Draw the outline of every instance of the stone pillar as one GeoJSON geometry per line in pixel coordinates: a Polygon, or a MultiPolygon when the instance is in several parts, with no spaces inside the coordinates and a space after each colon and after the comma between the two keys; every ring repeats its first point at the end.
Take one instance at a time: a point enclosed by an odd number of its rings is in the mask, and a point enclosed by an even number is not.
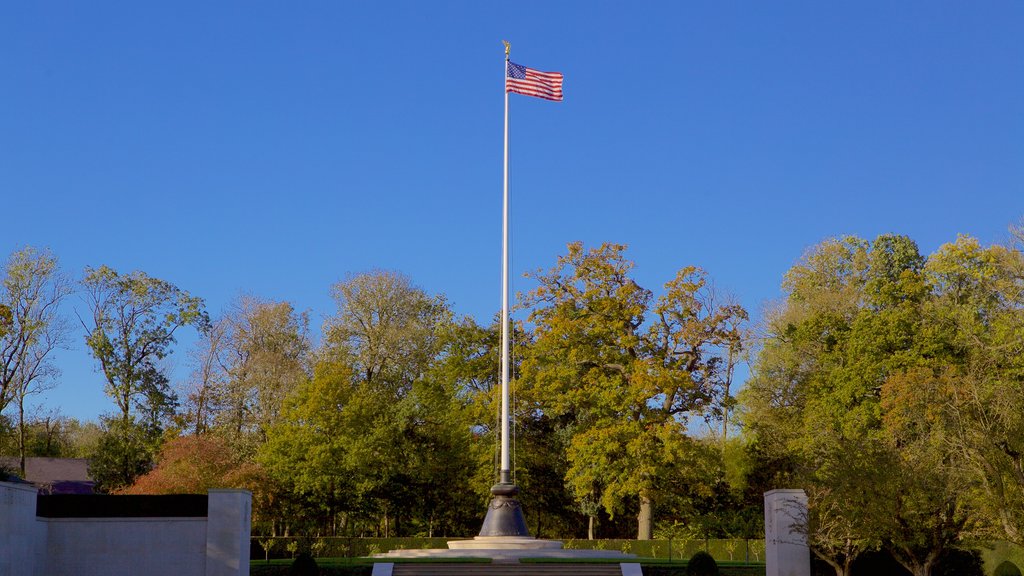
{"type": "Polygon", "coordinates": [[[209,490],[205,576],[249,576],[249,569],[251,520],[251,493],[245,490],[209,490]]]}
{"type": "Polygon", "coordinates": [[[36,571],[37,551],[43,543],[39,541],[41,534],[36,517],[36,505],[37,491],[33,486],[13,483],[0,482],[0,576],[33,576],[36,571]]]}
{"type": "Polygon", "coordinates": [[[765,492],[765,514],[766,576],[810,576],[810,552],[806,542],[806,536],[797,529],[807,516],[807,497],[803,490],[795,489],[781,489],[765,492]]]}

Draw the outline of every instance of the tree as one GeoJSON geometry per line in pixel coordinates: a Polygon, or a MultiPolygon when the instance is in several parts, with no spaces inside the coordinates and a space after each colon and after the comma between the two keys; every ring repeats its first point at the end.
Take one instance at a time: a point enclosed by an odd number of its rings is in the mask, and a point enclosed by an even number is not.
{"type": "Polygon", "coordinates": [[[258,457],[272,476],[289,488],[295,501],[311,508],[319,503],[327,525],[336,530],[339,517],[350,530],[357,523],[373,526],[373,531],[387,535],[420,532],[427,534],[463,526],[465,508],[475,500],[465,472],[477,466],[467,409],[470,399],[462,385],[476,377],[450,378],[461,346],[469,346],[465,331],[456,330],[443,297],[431,297],[398,273],[377,271],[350,277],[333,288],[339,312],[326,323],[323,347],[317,352],[312,379],[296,388],[287,398],[280,416],[270,428],[258,457]]]}
{"type": "Polygon", "coordinates": [[[358,378],[366,382],[391,387],[396,394],[402,395],[434,359],[439,349],[438,328],[451,320],[451,312],[442,296],[431,297],[413,285],[407,277],[398,273],[378,270],[350,277],[332,287],[332,294],[338,306],[337,314],[327,322],[326,337],[330,344],[345,349],[350,355],[358,378]]]}
{"type": "Polygon", "coordinates": [[[430,296],[401,274],[385,271],[374,271],[347,278],[332,288],[339,312],[327,322],[325,340],[332,357],[344,358],[352,373],[346,416],[359,432],[352,440],[348,456],[363,513],[383,518],[383,534],[402,533],[403,514],[432,531],[434,520],[439,516],[438,503],[450,500],[442,491],[460,492],[461,484],[455,473],[474,468],[466,463],[470,425],[461,422],[463,411],[454,382],[444,382],[432,375],[451,335],[452,314],[443,296],[430,296]],[[451,428],[460,428],[461,436],[451,428]]]}
{"type": "Polygon", "coordinates": [[[42,393],[54,386],[54,378],[60,373],[56,366],[47,361],[50,344],[41,344],[29,352],[31,360],[20,367],[15,390],[15,401],[17,409],[17,421],[18,447],[21,472],[25,472],[25,460],[28,453],[29,429],[32,423],[32,416],[29,412],[30,408],[27,403],[29,396],[42,393]]]}
{"type": "Polygon", "coordinates": [[[665,287],[665,293],[654,302],[652,293],[629,278],[633,264],[624,257],[625,245],[605,244],[589,251],[575,242],[550,271],[531,274],[540,285],[525,297],[523,305],[531,309],[530,321],[536,325],[535,340],[523,365],[523,377],[535,388],[532,398],[544,412],[554,417],[570,415],[573,425],[568,451],[568,481],[580,501],[598,495],[603,506],[611,512],[633,499],[639,504],[638,539],[650,539],[653,525],[653,505],[666,470],[675,463],[686,461],[693,448],[686,434],[687,419],[692,416],[721,417],[728,374],[727,361],[719,353],[723,346],[728,347],[736,326],[747,314],[737,305],[717,305],[703,271],[693,267],[684,268],[665,287]]]}
{"type": "MultiPolygon", "coordinates": [[[[327,509],[329,516],[356,509],[349,496],[353,493],[354,480],[348,473],[347,461],[351,436],[358,428],[345,422],[351,415],[348,398],[351,388],[351,372],[346,364],[324,358],[316,365],[312,379],[302,384],[286,398],[280,418],[268,429],[268,441],[260,447],[257,458],[262,467],[286,489],[292,491],[300,502],[318,502],[327,509]]],[[[276,535],[279,526],[284,532],[288,527],[274,524],[270,528],[276,535]]]]}
{"type": "Polygon", "coordinates": [[[71,284],[59,269],[57,258],[48,251],[27,247],[13,253],[5,263],[0,288],[0,415],[13,400],[18,408],[18,440],[22,474],[24,470],[26,423],[25,413],[27,396],[39,393],[51,386],[58,369],[50,362],[52,351],[66,345],[68,331],[66,322],[58,315],[58,306],[71,291],[71,284]]]}
{"type": "Polygon", "coordinates": [[[141,476],[129,487],[117,491],[123,494],[204,494],[212,488],[244,488],[256,492],[262,489],[262,473],[256,466],[242,460],[226,441],[214,435],[193,435],[179,437],[166,441],[161,448],[155,467],[141,476]]]}
{"type": "MultiPolygon", "coordinates": [[[[236,448],[252,456],[267,437],[267,431],[277,420],[287,395],[309,377],[311,346],[308,335],[309,318],[307,313],[296,311],[290,303],[263,300],[250,296],[243,296],[237,300],[229,310],[207,333],[197,376],[205,379],[205,392],[200,386],[201,395],[192,398],[206,402],[206,411],[213,414],[214,426],[218,432],[227,436],[236,448]]],[[[200,402],[193,402],[196,412],[200,414],[200,402]]]]}
{"type": "Polygon", "coordinates": [[[154,435],[151,429],[138,423],[133,418],[111,417],[103,419],[102,433],[94,449],[88,456],[89,461],[88,466],[89,475],[95,483],[94,488],[97,492],[104,493],[114,492],[131,486],[137,478],[151,470],[157,452],[159,437],[154,435]]]}
{"type": "Polygon", "coordinates": [[[888,459],[893,454],[868,443],[843,438],[842,453],[856,457],[830,459],[829,463],[810,475],[811,479],[805,485],[808,501],[807,513],[798,519],[798,527],[806,534],[811,551],[835,570],[836,576],[848,576],[854,561],[864,552],[876,549],[882,545],[884,531],[878,519],[888,512],[887,503],[892,499],[889,491],[899,479],[899,472],[890,476],[885,472],[893,470],[888,459]]]}
{"type": "Polygon", "coordinates": [[[64,456],[74,458],[86,458],[95,451],[102,436],[102,429],[99,424],[90,421],[82,422],[74,418],[69,418],[62,424],[63,432],[66,437],[68,451],[64,456]]]}
{"type": "Polygon", "coordinates": [[[106,382],[104,391],[115,401],[123,421],[131,420],[133,411],[159,417],[168,414],[173,407],[174,398],[158,362],[170,354],[176,331],[183,326],[201,326],[208,321],[202,299],[195,297],[171,284],[138,271],[123,276],[105,265],[97,269],[87,268],[82,283],[91,318],[81,320],[87,334],[86,343],[90,351],[100,364],[106,382]]]}
{"type": "Polygon", "coordinates": [[[925,270],[933,297],[923,312],[924,330],[927,336],[926,361],[893,376],[886,389],[892,410],[890,421],[893,429],[920,442],[920,438],[942,439],[941,449],[947,459],[944,465],[968,472],[976,483],[971,504],[1005,539],[1022,542],[1024,479],[1024,394],[1019,383],[1024,372],[1024,256],[1016,246],[982,246],[976,239],[962,235],[954,242],[943,245],[929,260],[925,270]]]}
{"type": "Polygon", "coordinates": [[[201,299],[193,296],[171,284],[137,271],[124,276],[105,266],[95,269],[87,268],[82,284],[91,318],[81,320],[87,334],[86,345],[100,364],[105,380],[105,391],[115,402],[120,413],[104,420],[104,432],[90,461],[90,472],[100,490],[114,490],[131,485],[138,476],[148,471],[156,454],[165,420],[174,412],[176,398],[159,364],[171,351],[176,331],[184,325],[202,326],[208,321],[201,299]]]}
{"type": "Polygon", "coordinates": [[[196,435],[204,434],[213,427],[215,419],[224,407],[227,394],[228,382],[226,371],[221,364],[227,338],[227,321],[216,321],[204,326],[196,345],[190,352],[190,358],[193,369],[184,386],[184,405],[181,415],[182,429],[191,431],[196,435]]]}
{"type": "Polygon", "coordinates": [[[9,306],[5,304],[0,304],[0,338],[5,338],[12,330],[14,322],[13,314],[9,306]]]}
{"type": "Polygon", "coordinates": [[[20,440],[25,456],[56,457],[67,457],[66,454],[70,451],[69,440],[65,430],[67,418],[61,416],[57,410],[44,411],[40,408],[36,410],[25,420],[23,433],[20,440]]]}
{"type": "Polygon", "coordinates": [[[883,427],[894,458],[889,470],[899,471],[887,484],[890,509],[884,518],[892,518],[892,522],[881,523],[881,532],[886,547],[896,560],[916,576],[929,576],[940,559],[967,535],[972,534],[977,518],[968,495],[977,490],[973,477],[961,464],[950,449],[946,434],[949,429],[937,417],[945,398],[934,394],[945,387],[927,381],[932,379],[932,370],[923,367],[908,369],[889,378],[882,391],[883,427]]]}
{"type": "Polygon", "coordinates": [[[847,570],[852,556],[867,546],[882,545],[915,574],[928,574],[943,551],[956,544],[968,528],[967,488],[934,429],[927,425],[927,412],[908,409],[924,406],[917,378],[899,380],[930,361],[936,351],[935,339],[923,319],[932,297],[924,270],[925,262],[909,238],[884,234],[870,243],[853,237],[826,241],[813,249],[785,275],[786,300],[767,316],[767,334],[744,397],[746,420],[763,445],[794,461],[794,479],[813,496],[807,530],[812,549],[838,569],[847,570]],[[914,415],[902,420],[895,416],[908,410],[914,415]]]}
{"type": "MultiPolygon", "coordinates": [[[[492,498],[488,488],[498,479],[501,389],[500,384],[500,320],[497,314],[491,324],[483,327],[468,317],[444,326],[439,334],[443,347],[429,374],[430,379],[450,387],[451,402],[457,406],[463,430],[468,426],[471,452],[476,461],[473,476],[463,473],[460,485],[465,477],[472,477],[471,488],[477,491],[474,501],[479,501],[478,507],[469,510],[465,522],[468,530],[477,529],[479,510],[492,498]]],[[[513,401],[511,409],[513,440],[512,471],[514,481],[522,490],[520,500],[525,508],[534,535],[540,537],[546,533],[577,535],[581,519],[564,479],[567,468],[565,453],[566,436],[559,423],[533,407],[530,403],[513,401]]],[[[511,330],[512,351],[510,368],[513,399],[517,397],[521,361],[531,342],[531,336],[520,322],[515,322],[511,330]]]]}
{"type": "Polygon", "coordinates": [[[266,439],[266,432],[278,417],[286,396],[310,376],[311,353],[308,313],[296,311],[290,303],[270,301],[246,295],[235,300],[220,318],[203,326],[200,338],[190,354],[193,371],[184,386],[184,410],[180,416],[184,429],[192,429],[195,434],[214,432],[228,439],[235,448],[251,456],[266,439]]]}

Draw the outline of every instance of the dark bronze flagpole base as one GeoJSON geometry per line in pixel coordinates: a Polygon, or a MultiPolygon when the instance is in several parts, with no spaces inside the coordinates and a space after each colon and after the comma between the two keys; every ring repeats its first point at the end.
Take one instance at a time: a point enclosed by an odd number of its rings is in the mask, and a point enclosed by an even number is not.
{"type": "Polygon", "coordinates": [[[479,535],[484,537],[505,536],[530,537],[520,504],[516,497],[519,492],[518,487],[510,483],[503,482],[492,486],[491,491],[493,497],[490,503],[479,535]]]}

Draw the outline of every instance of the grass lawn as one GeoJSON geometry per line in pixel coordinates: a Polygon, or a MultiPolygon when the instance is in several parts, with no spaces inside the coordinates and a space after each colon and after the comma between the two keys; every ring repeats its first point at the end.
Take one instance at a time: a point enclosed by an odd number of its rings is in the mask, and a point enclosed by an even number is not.
{"type": "MultiPolygon", "coordinates": [[[[663,559],[640,559],[644,576],[686,576],[686,563],[678,561],[670,562],[663,559]]],[[[721,576],[764,576],[766,572],[765,564],[761,563],[719,562],[718,565],[721,576]]]]}
{"type": "MultiPolygon", "coordinates": [[[[368,576],[372,571],[372,565],[382,559],[364,557],[362,558],[320,558],[316,559],[317,564],[324,576],[368,576]]],[[[288,575],[293,559],[273,559],[268,562],[259,560],[251,560],[250,565],[250,576],[283,576],[288,575]]],[[[491,563],[490,558],[470,558],[422,558],[388,559],[387,562],[428,564],[435,563],[491,563]]]]}
{"type": "MultiPolygon", "coordinates": [[[[626,559],[625,562],[641,563],[644,576],[685,576],[686,572],[687,562],[685,561],[651,558],[626,559]]],[[[717,562],[721,576],[764,576],[766,571],[764,563],[722,562],[717,562]]],[[[620,563],[625,560],[610,558],[574,559],[560,558],[525,558],[520,560],[521,563],[554,564],[561,563],[584,564],[595,564],[620,563]]]]}

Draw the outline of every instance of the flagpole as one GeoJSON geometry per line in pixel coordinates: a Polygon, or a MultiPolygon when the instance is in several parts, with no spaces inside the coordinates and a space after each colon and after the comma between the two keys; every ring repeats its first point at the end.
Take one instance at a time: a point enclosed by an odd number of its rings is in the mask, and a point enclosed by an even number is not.
{"type": "MultiPolygon", "coordinates": [[[[504,136],[502,265],[501,368],[502,405],[501,412],[501,465],[499,482],[491,487],[492,498],[479,535],[472,543],[462,544],[448,543],[451,548],[477,548],[483,545],[475,543],[478,538],[487,541],[486,546],[493,546],[495,537],[506,546],[514,548],[523,547],[528,542],[539,542],[530,536],[518,498],[519,488],[512,483],[509,450],[510,409],[509,404],[509,334],[510,330],[509,313],[509,255],[510,251],[509,232],[509,71],[510,63],[509,59],[510,43],[504,40],[505,50],[505,69],[504,73],[505,97],[504,136]]],[[[561,543],[544,543],[541,547],[561,547],[561,543]]],[[[538,547],[534,545],[525,547],[538,547]]]]}
{"type": "MultiPolygon", "coordinates": [[[[503,191],[503,243],[502,266],[502,310],[501,319],[502,325],[501,340],[502,352],[501,363],[502,413],[501,430],[501,457],[500,484],[511,484],[509,448],[509,423],[510,417],[509,394],[509,248],[509,94],[506,88],[504,96],[504,148],[503,191]]],[[[510,49],[510,43],[504,40],[505,50],[504,74],[507,78],[510,49]]]]}

